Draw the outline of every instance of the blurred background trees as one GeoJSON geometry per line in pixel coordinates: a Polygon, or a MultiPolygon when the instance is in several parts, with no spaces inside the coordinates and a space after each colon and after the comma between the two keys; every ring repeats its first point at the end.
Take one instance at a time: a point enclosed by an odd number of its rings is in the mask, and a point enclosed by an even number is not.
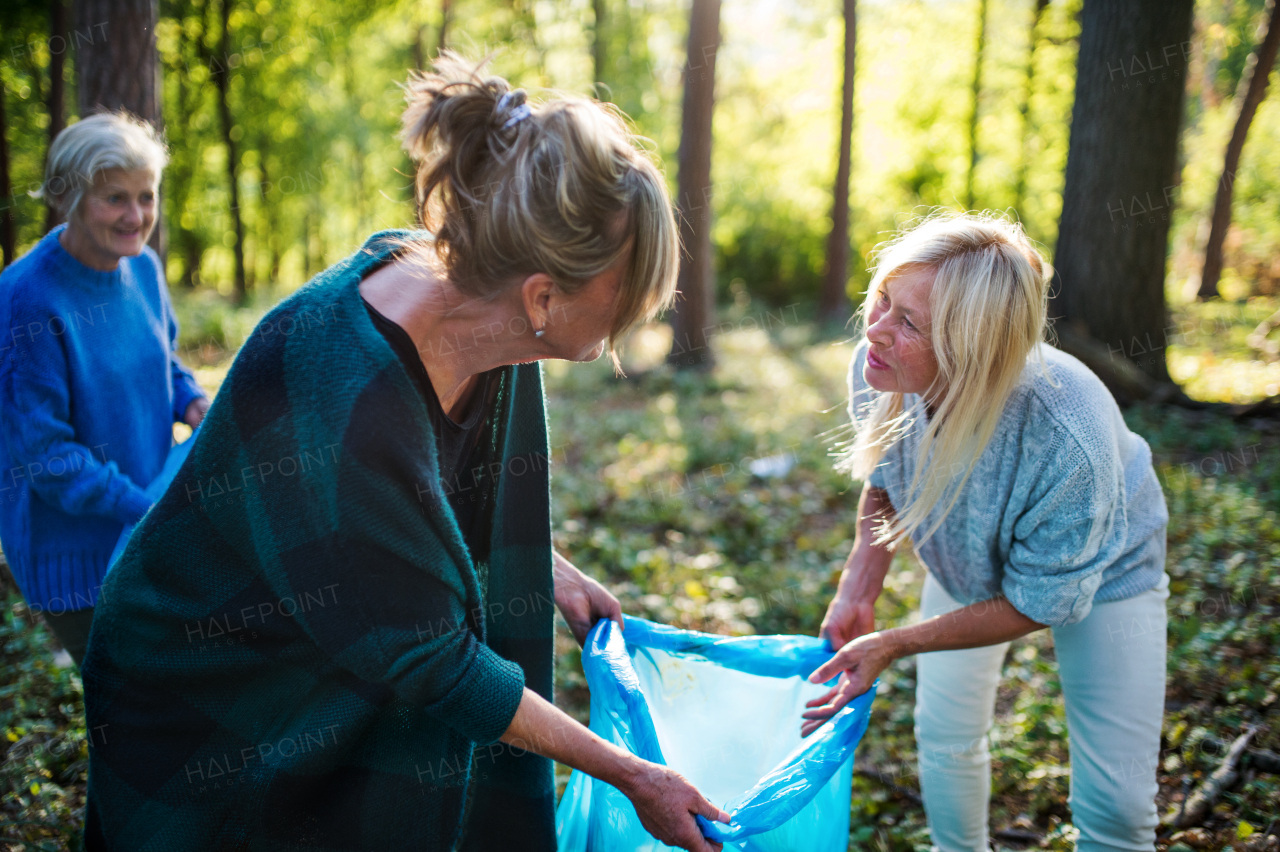
{"type": "MultiPolygon", "coordinates": [[[[868,279],[868,251],[896,227],[936,206],[1006,210],[1021,220],[1063,273],[1055,313],[1153,381],[1186,381],[1176,361],[1136,354],[1132,341],[1167,334],[1163,311],[1197,290],[1227,143],[1243,105],[1252,109],[1248,139],[1232,146],[1230,220],[1212,235],[1223,246],[1216,289],[1228,303],[1275,296],[1280,274],[1280,109],[1253,72],[1271,8],[1261,0],[1181,0],[1177,16],[1164,3],[1132,8],[1136,20],[1180,21],[1173,29],[1132,30],[1131,45],[1105,39],[1085,63],[1098,77],[1076,77],[1082,23],[1097,11],[1085,0],[904,0],[890,4],[748,1],[725,4],[717,16],[714,86],[691,100],[685,89],[691,23],[708,0],[159,0],[9,0],[0,11],[4,203],[0,240],[12,260],[56,222],[49,210],[26,194],[38,185],[51,133],[98,102],[158,111],[174,156],[162,189],[168,277],[208,316],[227,317],[223,305],[270,303],[354,249],[370,232],[411,222],[409,163],[396,140],[401,81],[448,45],[474,56],[493,54],[492,69],[527,88],[576,91],[618,103],[661,157],[678,200],[683,179],[700,182],[706,216],[685,214],[688,296],[670,319],[689,340],[747,310],[786,308],[841,328],[868,279]],[[1112,118],[1078,104],[1091,85],[1112,118]],[[1073,104],[1077,114],[1077,170],[1068,161],[1073,104]],[[1142,110],[1163,92],[1161,130],[1142,110]],[[1127,295],[1135,274],[1144,279],[1142,307],[1127,295]],[[1146,154],[1147,137],[1164,139],[1158,163],[1146,154]],[[1140,182],[1129,164],[1170,174],[1140,182]],[[1120,264],[1120,252],[1137,252],[1140,274],[1120,264]],[[1130,83],[1134,112],[1110,87],[1130,83]],[[1110,317],[1109,324],[1081,318],[1087,307],[1110,317]],[[1129,128],[1101,126],[1129,114],[1129,128]],[[1095,274],[1116,259],[1112,279],[1095,274]],[[1148,78],[1179,73],[1155,87],[1148,78]]],[[[216,321],[189,330],[186,342],[220,338],[216,321]]]]}

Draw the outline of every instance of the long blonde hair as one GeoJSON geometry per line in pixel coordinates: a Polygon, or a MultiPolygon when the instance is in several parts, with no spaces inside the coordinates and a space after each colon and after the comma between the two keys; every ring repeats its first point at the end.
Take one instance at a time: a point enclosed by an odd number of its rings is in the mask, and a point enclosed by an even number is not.
{"type": "MultiPolygon", "coordinates": [[[[1029,357],[1045,337],[1050,267],[1019,225],[992,213],[962,214],[947,211],[931,215],[876,248],[876,268],[860,313],[863,330],[886,280],[925,269],[936,272],[930,298],[932,318],[929,336],[938,365],[938,378],[924,396],[937,405],[921,439],[905,505],[895,507],[895,517],[877,530],[878,543],[895,543],[917,534],[946,497],[945,508],[917,540],[929,539],[952,509],[996,427],[1009,396],[1018,383],[1029,357]]],[[[870,400],[852,411],[854,440],[839,467],[865,482],[890,448],[912,424],[901,393],[871,391],[870,400]]]]}

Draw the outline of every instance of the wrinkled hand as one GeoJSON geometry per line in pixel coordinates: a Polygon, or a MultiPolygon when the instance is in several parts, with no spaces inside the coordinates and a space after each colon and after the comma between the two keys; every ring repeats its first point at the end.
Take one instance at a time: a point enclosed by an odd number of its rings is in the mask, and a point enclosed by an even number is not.
{"type": "Polygon", "coordinates": [[[722,844],[710,841],[703,836],[693,815],[701,815],[709,820],[728,823],[730,816],[710,802],[695,788],[679,774],[667,767],[648,763],[644,772],[623,791],[631,801],[644,828],[660,842],[694,852],[721,852],[722,844]]]}
{"type": "Polygon", "coordinates": [[[197,397],[189,403],[184,413],[183,422],[194,429],[200,425],[210,405],[209,399],[203,397],[197,397]]]}
{"type": "Polygon", "coordinates": [[[873,633],[859,637],[846,644],[829,660],[817,669],[808,679],[813,683],[824,683],[839,673],[840,677],[835,687],[820,697],[806,703],[806,707],[811,708],[802,714],[802,737],[806,737],[856,697],[867,691],[878,676],[894,659],[881,633],[873,633]]]}
{"type": "Polygon", "coordinates": [[[555,602],[579,644],[584,645],[587,634],[600,618],[609,618],[616,622],[621,630],[624,626],[620,603],[602,584],[584,574],[558,552],[554,552],[553,570],[555,602]]]}
{"type": "Polygon", "coordinates": [[[874,632],[874,601],[864,602],[849,601],[838,595],[830,603],[820,629],[820,638],[828,639],[833,649],[839,649],[860,636],[874,632]]]}

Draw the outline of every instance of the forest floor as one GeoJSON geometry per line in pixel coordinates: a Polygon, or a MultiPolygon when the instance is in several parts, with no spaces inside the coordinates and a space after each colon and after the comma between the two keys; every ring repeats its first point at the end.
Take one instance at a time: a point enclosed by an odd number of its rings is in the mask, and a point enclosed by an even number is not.
{"type": "MultiPolygon", "coordinates": [[[[844,398],[850,344],[817,341],[810,328],[779,311],[735,314],[717,344],[718,367],[707,374],[674,373],[656,364],[666,342],[657,328],[638,336],[626,379],[615,378],[607,364],[547,364],[556,544],[580,567],[605,582],[621,599],[626,612],[693,629],[729,634],[816,633],[852,539],[857,487],[832,469],[831,449],[845,434],[844,398]]],[[[1280,749],[1280,422],[1158,406],[1137,406],[1124,411],[1127,423],[1150,443],[1170,510],[1168,684],[1158,806],[1166,820],[1223,759],[1222,745],[1257,724],[1254,748],[1280,749]]],[[[54,664],[54,644],[5,575],[0,616],[0,725],[7,749],[0,767],[0,848],[77,850],[88,756],[79,676],[54,664]]],[[[994,840],[1004,848],[1071,848],[1066,729],[1050,634],[1043,630],[1013,644],[1006,659],[992,738],[994,840]]],[[[928,848],[928,834],[918,797],[912,724],[915,660],[908,657],[883,674],[870,728],[857,753],[849,849],[902,852],[928,848]]],[[[1172,340],[1171,367],[1200,397],[1239,402],[1275,393],[1280,367],[1246,348],[1247,331],[1277,307],[1266,303],[1239,308],[1201,307],[1178,315],[1180,339],[1172,340]]],[[[1280,778],[1247,766],[1201,828],[1159,842],[1210,852],[1273,852],[1280,811],[1280,778]]],[[[908,623],[918,608],[923,569],[908,553],[897,556],[876,611],[880,626],[908,623]]],[[[577,647],[562,624],[558,643],[557,702],[585,722],[589,702],[577,647]]],[[[206,358],[200,380],[216,388],[228,364],[225,356],[206,358]]]]}

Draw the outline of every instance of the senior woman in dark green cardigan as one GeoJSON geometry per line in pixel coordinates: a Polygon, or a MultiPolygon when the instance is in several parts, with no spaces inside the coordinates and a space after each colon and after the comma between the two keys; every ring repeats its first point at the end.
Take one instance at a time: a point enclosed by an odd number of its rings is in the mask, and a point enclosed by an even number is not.
{"type": "Polygon", "coordinates": [[[382,232],[265,316],[238,355],[187,460],[167,492],[143,520],[104,586],[84,669],[91,760],[85,838],[89,850],[554,850],[554,758],[604,780],[626,793],[655,837],[690,850],[720,849],[702,838],[693,815],[728,820],[681,777],[605,742],[551,705],[554,601],[580,640],[598,617],[622,618],[617,600],[551,548],[546,425],[539,359],[590,360],[671,299],[676,261],[675,226],[662,177],[612,111],[583,99],[559,99],[534,108],[505,83],[452,59],[409,82],[404,138],[416,160],[420,219],[431,232],[382,232]]]}

